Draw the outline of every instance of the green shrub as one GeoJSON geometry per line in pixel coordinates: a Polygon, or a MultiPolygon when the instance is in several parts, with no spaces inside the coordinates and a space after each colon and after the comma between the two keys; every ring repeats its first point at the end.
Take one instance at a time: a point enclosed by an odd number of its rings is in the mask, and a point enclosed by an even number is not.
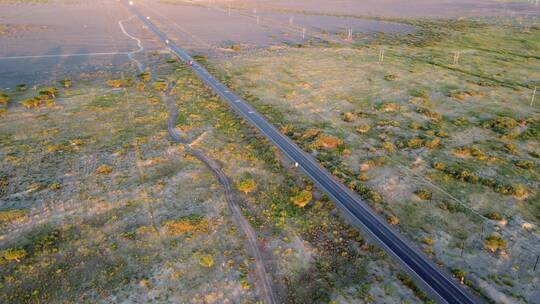
{"type": "Polygon", "coordinates": [[[9,96],[1,91],[0,92],[0,105],[7,105],[9,101],[9,96]]]}
{"type": "Polygon", "coordinates": [[[502,251],[506,249],[506,241],[503,239],[497,234],[493,234],[489,236],[484,240],[484,248],[494,253],[498,251],[502,251]]]}
{"type": "Polygon", "coordinates": [[[414,97],[419,97],[425,99],[429,99],[429,93],[424,89],[419,89],[418,88],[410,90],[409,94],[414,97]]]}
{"type": "Polygon", "coordinates": [[[168,83],[165,81],[159,80],[161,81],[156,81],[153,86],[153,88],[157,91],[165,92],[166,91],[168,87],[168,83]]]}
{"type": "Polygon", "coordinates": [[[496,212],[490,212],[485,215],[485,216],[490,219],[492,220],[499,221],[503,219],[502,215],[500,213],[496,212]]]}
{"type": "Polygon", "coordinates": [[[503,117],[497,117],[496,119],[490,120],[482,124],[486,128],[487,128],[491,129],[496,132],[502,134],[507,134],[513,129],[518,126],[518,122],[512,118],[511,117],[507,117],[501,116],[503,117]]]}
{"type": "Polygon", "coordinates": [[[463,270],[459,269],[454,269],[453,268],[452,273],[454,276],[455,277],[461,280],[462,279],[468,274],[463,270]]]}
{"type": "Polygon", "coordinates": [[[121,88],[130,87],[133,85],[133,81],[129,78],[125,79],[114,79],[108,80],[106,81],[107,85],[108,85],[113,88],[121,88]]]}
{"type": "Polygon", "coordinates": [[[308,190],[305,190],[301,191],[297,194],[295,196],[291,197],[291,202],[295,205],[301,208],[304,208],[308,203],[312,201],[313,197],[312,192],[308,190]]]}
{"type": "Polygon", "coordinates": [[[355,118],[355,117],[354,113],[350,112],[343,112],[345,113],[341,113],[341,119],[346,122],[353,122],[355,118]]]}
{"type": "Polygon", "coordinates": [[[26,210],[16,209],[12,209],[10,210],[6,210],[0,211],[0,223],[4,222],[8,222],[16,220],[21,218],[25,215],[27,211],[26,210]]]}
{"type": "Polygon", "coordinates": [[[246,194],[252,192],[256,189],[257,185],[255,181],[253,179],[249,178],[248,178],[241,181],[237,184],[238,189],[246,194]]]}
{"type": "Polygon", "coordinates": [[[443,116],[439,113],[431,110],[427,108],[419,107],[417,109],[416,107],[416,112],[421,114],[433,120],[434,121],[439,121],[441,120],[443,116]]]}
{"type": "Polygon", "coordinates": [[[57,93],[57,88],[53,87],[44,87],[46,88],[41,88],[38,93],[39,94],[39,98],[44,99],[53,99],[56,97],[57,93]]]}
{"type": "Polygon", "coordinates": [[[432,198],[432,193],[424,189],[418,189],[414,191],[414,194],[418,197],[423,200],[431,200],[432,198]]]}
{"type": "Polygon", "coordinates": [[[385,75],[384,78],[387,81],[394,81],[398,79],[398,76],[393,74],[387,74],[389,75],[385,75]]]}
{"type": "Polygon", "coordinates": [[[144,72],[139,74],[136,76],[144,82],[149,82],[151,79],[151,73],[149,72],[144,72]]]}
{"type": "Polygon", "coordinates": [[[523,169],[532,170],[536,167],[535,166],[534,162],[526,160],[517,160],[519,161],[515,161],[514,164],[516,166],[523,169]]]}
{"type": "Polygon", "coordinates": [[[67,79],[64,79],[58,82],[62,85],[62,86],[66,89],[70,88],[72,86],[72,82],[71,80],[66,78],[67,79]]]}
{"type": "Polygon", "coordinates": [[[48,97],[46,95],[43,95],[30,99],[23,100],[21,103],[22,106],[28,109],[36,108],[44,106],[49,106],[47,107],[54,106],[56,102],[52,99],[44,99],[44,97],[48,97]]]}
{"type": "Polygon", "coordinates": [[[0,251],[0,260],[2,260],[8,262],[14,261],[18,262],[22,259],[27,255],[27,252],[23,249],[14,248],[10,248],[5,250],[0,251]]]}
{"type": "Polygon", "coordinates": [[[520,137],[523,139],[527,140],[532,139],[540,140],[540,121],[535,121],[527,126],[527,129],[522,133],[520,137]]]}
{"type": "Polygon", "coordinates": [[[370,130],[370,126],[366,124],[362,125],[360,125],[356,128],[356,132],[360,134],[364,134],[368,132],[370,130]]]}

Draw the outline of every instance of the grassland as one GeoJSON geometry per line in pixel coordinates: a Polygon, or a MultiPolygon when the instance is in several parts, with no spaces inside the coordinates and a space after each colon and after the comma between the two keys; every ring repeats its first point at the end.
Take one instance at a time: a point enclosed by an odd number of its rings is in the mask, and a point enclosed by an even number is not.
{"type": "Polygon", "coordinates": [[[196,303],[220,303],[224,302],[255,303],[259,300],[254,274],[254,262],[228,210],[220,184],[205,166],[169,140],[166,128],[168,109],[159,98],[168,81],[174,79],[179,83],[174,97],[180,112],[176,127],[191,139],[197,139],[197,148],[220,162],[223,170],[235,184],[243,212],[257,232],[261,248],[280,300],[293,303],[307,303],[335,301],[383,301],[387,303],[418,302],[427,297],[420,291],[409,289],[411,282],[382,252],[365,241],[356,231],[343,222],[331,203],[321,195],[243,122],[235,117],[224,104],[197,80],[186,67],[172,59],[157,57],[150,73],[109,75],[101,73],[62,80],[34,90],[23,85],[3,92],[0,140],[0,301],[8,303],[76,302],[83,303],[132,301],[196,303]]]}
{"type": "Polygon", "coordinates": [[[227,82],[305,149],[309,151],[339,178],[366,199],[374,209],[414,241],[434,260],[447,266],[454,274],[489,300],[534,303],[537,298],[539,271],[533,268],[539,248],[540,201],[538,168],[540,164],[540,113],[538,99],[531,105],[534,86],[540,86],[540,29],[534,25],[501,18],[497,20],[481,20],[405,21],[418,27],[417,33],[406,35],[378,35],[366,41],[343,45],[316,41],[295,47],[278,47],[240,55],[208,64],[227,82]],[[379,63],[382,48],[385,59],[379,63]]]}

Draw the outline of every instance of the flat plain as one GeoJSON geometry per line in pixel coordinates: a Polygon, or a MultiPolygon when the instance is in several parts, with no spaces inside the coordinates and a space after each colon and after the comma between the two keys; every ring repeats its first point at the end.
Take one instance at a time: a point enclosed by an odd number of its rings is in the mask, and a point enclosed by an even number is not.
{"type": "MultiPolygon", "coordinates": [[[[432,302],[386,254],[346,222],[330,200],[273,147],[196,78],[187,65],[175,59],[119,1],[0,1],[0,303],[114,303],[118,302],[203,303],[258,303],[264,300],[257,265],[263,265],[278,303],[428,303],[432,302]],[[256,235],[258,260],[214,173],[191,152],[194,148],[215,161],[234,186],[234,200],[256,235]],[[174,144],[167,132],[167,122],[173,110],[179,113],[174,126],[191,144],[174,144]],[[168,94],[167,89],[174,80],[176,87],[168,94]]],[[[385,219],[473,293],[490,303],[538,303],[540,284],[540,193],[540,101],[534,96],[540,74],[540,29],[537,5],[526,1],[460,1],[456,3],[413,1],[419,9],[400,1],[344,1],[330,7],[326,1],[142,1],[134,3],[164,32],[246,100],[362,198],[385,219]]]]}

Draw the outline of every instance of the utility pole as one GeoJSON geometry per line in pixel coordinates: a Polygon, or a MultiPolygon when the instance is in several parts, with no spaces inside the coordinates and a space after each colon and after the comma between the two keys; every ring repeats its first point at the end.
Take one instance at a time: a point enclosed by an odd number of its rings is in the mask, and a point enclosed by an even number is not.
{"type": "Polygon", "coordinates": [[[305,38],[306,29],[304,27],[302,30],[302,40],[306,39],[305,38]]]}
{"type": "Polygon", "coordinates": [[[348,36],[347,40],[350,41],[352,41],[352,28],[349,28],[348,31],[348,36]]]}
{"type": "Polygon", "coordinates": [[[537,265],[539,261],[540,257],[540,255],[537,255],[537,256],[533,269],[533,271],[536,271],[537,265]]]}
{"type": "Polygon", "coordinates": [[[381,47],[379,54],[379,61],[377,62],[382,63],[383,63],[384,59],[384,47],[381,47]]]}
{"type": "Polygon", "coordinates": [[[535,100],[535,96],[537,91],[537,87],[535,85],[533,92],[531,100],[530,106],[533,107],[533,104],[535,100]]]}
{"type": "Polygon", "coordinates": [[[460,51],[455,51],[454,54],[453,60],[453,64],[456,65],[459,63],[460,51]]]}

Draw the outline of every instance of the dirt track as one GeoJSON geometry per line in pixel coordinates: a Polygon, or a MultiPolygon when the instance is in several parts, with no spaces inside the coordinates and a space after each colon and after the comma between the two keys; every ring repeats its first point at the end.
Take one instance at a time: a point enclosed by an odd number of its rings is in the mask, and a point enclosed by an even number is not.
{"type": "Polygon", "coordinates": [[[182,136],[176,128],[176,122],[178,113],[175,104],[170,95],[172,88],[164,95],[163,99],[169,108],[169,115],[167,123],[168,132],[174,142],[183,145],[187,153],[191,154],[205,164],[213,173],[223,187],[225,192],[225,196],[230,210],[236,222],[245,235],[247,240],[247,246],[251,254],[255,260],[256,269],[255,273],[257,278],[256,282],[260,295],[264,302],[270,304],[279,303],[278,298],[273,289],[271,277],[267,271],[260,251],[256,233],[247,220],[243,215],[235,197],[234,190],[229,179],[221,169],[217,162],[200,150],[194,149],[188,139],[182,136]]]}

